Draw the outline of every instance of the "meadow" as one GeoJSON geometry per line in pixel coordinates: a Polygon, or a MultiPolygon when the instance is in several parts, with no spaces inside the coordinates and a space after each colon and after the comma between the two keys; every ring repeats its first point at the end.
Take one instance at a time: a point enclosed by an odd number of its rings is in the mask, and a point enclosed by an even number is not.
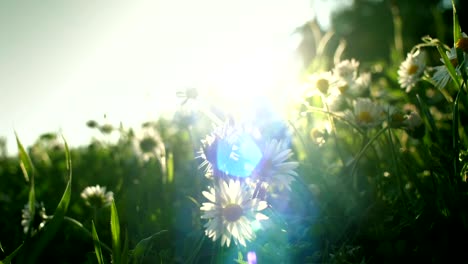
{"type": "Polygon", "coordinates": [[[123,125],[90,120],[86,125],[100,135],[85,146],[69,148],[64,136],[54,133],[44,133],[31,147],[25,148],[17,134],[18,156],[12,157],[3,154],[0,158],[0,263],[338,263],[468,263],[463,242],[468,234],[468,126],[467,66],[468,37],[459,26],[457,9],[453,3],[452,39],[447,43],[430,36],[421,36],[421,41],[408,52],[393,47],[390,61],[362,65],[358,58],[343,58],[346,45],[360,45],[356,43],[340,44],[330,52],[327,32],[318,36],[314,58],[302,75],[302,81],[295,100],[290,103],[286,119],[273,114],[274,109],[257,108],[248,120],[240,120],[223,111],[222,106],[196,103],[200,96],[195,88],[179,91],[181,108],[171,119],[162,118],[142,124],[139,130],[127,128],[123,125]]]}

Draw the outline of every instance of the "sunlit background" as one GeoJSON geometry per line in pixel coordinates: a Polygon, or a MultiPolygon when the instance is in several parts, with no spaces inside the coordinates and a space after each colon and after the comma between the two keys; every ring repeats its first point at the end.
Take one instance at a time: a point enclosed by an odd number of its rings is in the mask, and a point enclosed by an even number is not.
{"type": "Polygon", "coordinates": [[[279,110],[288,92],[288,86],[293,84],[298,72],[299,65],[294,50],[298,42],[297,36],[293,34],[295,29],[316,16],[323,28],[329,27],[329,14],[333,7],[343,1],[331,2],[318,0],[276,1],[213,1],[164,0],[150,1],[140,0],[136,1],[32,1],[28,3],[15,1],[1,2],[0,7],[0,120],[0,136],[7,138],[9,154],[16,152],[14,137],[15,130],[25,145],[31,145],[40,134],[47,132],[62,132],[72,146],[88,143],[94,132],[84,125],[89,119],[118,125],[121,121],[125,127],[138,127],[143,121],[154,120],[163,115],[169,115],[178,107],[180,102],[175,95],[178,90],[194,87],[231,111],[245,109],[259,97],[268,97],[279,110]]]}

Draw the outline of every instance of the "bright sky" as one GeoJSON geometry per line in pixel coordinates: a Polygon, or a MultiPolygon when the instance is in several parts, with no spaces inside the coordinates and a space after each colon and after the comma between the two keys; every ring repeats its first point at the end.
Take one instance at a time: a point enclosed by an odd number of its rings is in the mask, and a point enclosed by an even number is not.
{"type": "Polygon", "coordinates": [[[0,136],[7,137],[9,153],[16,152],[14,133],[15,129],[26,146],[32,144],[41,133],[62,131],[71,146],[87,143],[93,132],[84,125],[90,118],[100,122],[107,120],[113,124],[123,122],[124,126],[139,126],[142,122],[155,119],[163,113],[173,111],[177,106],[176,91],[189,87],[198,87],[204,92],[213,91],[233,102],[247,102],[249,98],[267,93],[280,95],[287,92],[285,86],[291,77],[291,49],[293,45],[290,35],[294,29],[313,17],[318,6],[320,21],[326,26],[328,8],[323,0],[281,0],[239,0],[233,1],[205,0],[61,1],[1,1],[0,9],[0,136]]]}

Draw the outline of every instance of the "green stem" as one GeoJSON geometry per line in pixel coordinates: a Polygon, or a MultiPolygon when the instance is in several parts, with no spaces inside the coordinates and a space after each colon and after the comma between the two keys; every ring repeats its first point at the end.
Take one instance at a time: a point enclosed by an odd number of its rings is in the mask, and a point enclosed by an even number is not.
{"type": "Polygon", "coordinates": [[[453,159],[454,163],[453,162],[454,170],[454,183],[458,183],[459,171],[459,128],[458,124],[459,120],[459,115],[458,108],[460,96],[463,91],[461,88],[458,92],[454,103],[452,117],[452,142],[454,155],[453,159]]]}
{"type": "MultiPolygon", "coordinates": [[[[83,226],[84,225],[75,219],[67,216],[66,217],[65,215],[64,220],[68,221],[68,222],[73,224],[83,231],[86,234],[90,237],[92,238],[93,237],[91,232],[83,226]]],[[[110,253],[112,253],[112,252],[111,248],[104,243],[100,241],[101,246],[105,249],[110,253]]]]}
{"type": "Polygon", "coordinates": [[[359,127],[355,124],[343,117],[339,115],[329,111],[321,109],[322,108],[313,107],[309,106],[308,108],[308,112],[318,112],[327,114],[337,119],[346,123],[358,131],[360,134],[365,135],[365,132],[359,127]]]}
{"type": "Polygon", "coordinates": [[[394,41],[395,49],[398,55],[398,59],[402,59],[404,55],[403,52],[403,48],[402,27],[402,20],[400,15],[400,11],[396,2],[397,1],[391,1],[391,11],[393,19],[394,31],[394,41]]]}
{"type": "Polygon", "coordinates": [[[391,149],[392,159],[393,166],[395,170],[394,173],[396,174],[398,183],[402,198],[403,198],[403,202],[406,208],[408,209],[407,203],[407,199],[406,194],[403,187],[403,181],[401,175],[401,173],[398,168],[397,156],[395,151],[393,139],[393,135],[391,130],[389,128],[388,133],[388,140],[390,144],[389,144],[391,149]]]}
{"type": "MultiPolygon", "coordinates": [[[[332,115],[328,115],[328,117],[331,127],[331,129],[335,143],[335,147],[343,164],[345,164],[345,160],[344,155],[338,143],[338,137],[337,135],[335,123],[332,115]]],[[[330,110],[328,104],[322,99],[322,101],[325,108],[326,112],[330,113],[330,110]]]]}
{"type": "MultiPolygon", "coordinates": [[[[355,158],[353,166],[351,170],[351,177],[354,177],[357,165],[359,161],[362,157],[363,155],[376,139],[388,129],[388,127],[384,127],[373,136],[361,150],[355,158]]],[[[354,180],[355,184],[357,181],[355,178],[354,180]]]]}

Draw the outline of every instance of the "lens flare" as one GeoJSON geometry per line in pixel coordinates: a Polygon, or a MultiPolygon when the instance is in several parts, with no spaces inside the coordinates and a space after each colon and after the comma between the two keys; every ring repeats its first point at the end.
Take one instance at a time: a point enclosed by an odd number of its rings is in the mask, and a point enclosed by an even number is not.
{"type": "Polygon", "coordinates": [[[261,151],[250,135],[244,133],[235,137],[229,137],[221,140],[217,146],[217,169],[229,175],[244,178],[250,176],[262,157],[261,151]]]}
{"type": "Polygon", "coordinates": [[[256,253],[254,251],[250,251],[249,253],[248,251],[247,258],[248,264],[257,264],[257,260],[256,253]]]}

